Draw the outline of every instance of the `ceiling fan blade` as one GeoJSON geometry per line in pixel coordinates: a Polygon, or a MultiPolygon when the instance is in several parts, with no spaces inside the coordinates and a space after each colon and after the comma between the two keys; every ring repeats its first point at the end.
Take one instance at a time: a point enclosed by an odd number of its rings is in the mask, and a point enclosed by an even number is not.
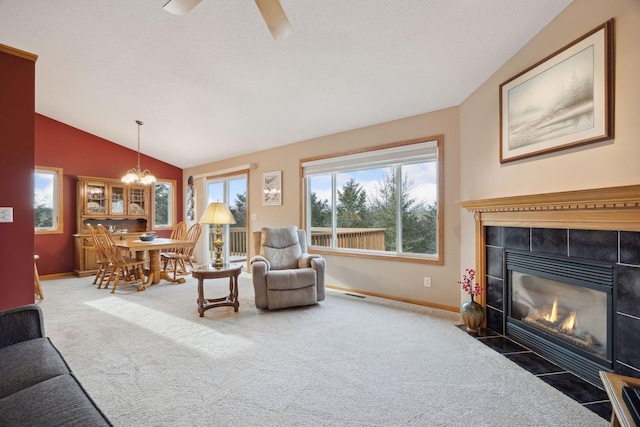
{"type": "Polygon", "coordinates": [[[255,0],[256,3],[274,39],[278,40],[287,37],[292,33],[292,28],[282,7],[279,0],[255,0]]]}
{"type": "Polygon", "coordinates": [[[163,7],[166,11],[172,14],[177,15],[186,15],[199,4],[203,0],[169,0],[163,7]]]}

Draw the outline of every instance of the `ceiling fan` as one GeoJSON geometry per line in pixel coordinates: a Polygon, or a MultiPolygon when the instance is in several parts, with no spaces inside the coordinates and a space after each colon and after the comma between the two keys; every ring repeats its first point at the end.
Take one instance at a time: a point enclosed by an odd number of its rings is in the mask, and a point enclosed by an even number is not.
{"type": "MultiPolygon", "coordinates": [[[[257,6],[274,39],[278,40],[286,37],[292,33],[292,29],[285,13],[281,5],[279,0],[255,0],[257,6]]],[[[169,0],[163,7],[166,11],[175,15],[186,15],[199,4],[203,0],[169,0]]]]}

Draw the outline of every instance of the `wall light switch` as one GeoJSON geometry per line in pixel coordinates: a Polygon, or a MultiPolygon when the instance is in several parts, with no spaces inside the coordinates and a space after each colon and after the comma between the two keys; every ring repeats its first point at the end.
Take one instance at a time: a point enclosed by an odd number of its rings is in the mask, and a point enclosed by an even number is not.
{"type": "Polygon", "coordinates": [[[13,222],[13,208],[11,207],[0,207],[0,222],[5,222],[9,223],[13,222]]]}
{"type": "Polygon", "coordinates": [[[254,213],[255,214],[251,214],[251,220],[255,221],[256,220],[258,219],[258,215],[254,213]]]}

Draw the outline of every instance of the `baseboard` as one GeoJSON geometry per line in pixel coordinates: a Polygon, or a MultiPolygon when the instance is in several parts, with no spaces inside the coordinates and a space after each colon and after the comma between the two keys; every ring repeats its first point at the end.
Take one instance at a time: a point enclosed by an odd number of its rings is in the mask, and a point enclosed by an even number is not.
{"type": "Polygon", "coordinates": [[[333,285],[326,285],[327,288],[344,292],[354,293],[376,297],[395,301],[413,304],[448,311],[452,312],[459,313],[461,307],[457,306],[450,306],[418,300],[408,298],[404,298],[383,294],[355,289],[341,287],[333,285]]]}
{"type": "Polygon", "coordinates": [[[40,280],[44,280],[61,278],[70,277],[75,277],[75,275],[71,272],[68,272],[64,273],[58,273],[45,275],[41,275],[39,276],[40,280]]]}

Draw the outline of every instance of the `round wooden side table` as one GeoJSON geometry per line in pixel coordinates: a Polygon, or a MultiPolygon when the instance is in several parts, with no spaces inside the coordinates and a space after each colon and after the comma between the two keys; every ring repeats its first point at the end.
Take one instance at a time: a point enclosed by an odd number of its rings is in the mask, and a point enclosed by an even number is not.
{"type": "Polygon", "coordinates": [[[242,268],[242,264],[229,264],[217,269],[210,265],[200,265],[192,270],[192,276],[198,280],[198,308],[199,316],[203,317],[206,310],[217,307],[226,306],[230,306],[234,307],[234,311],[238,312],[239,305],[238,296],[238,278],[242,268]],[[226,278],[229,277],[229,295],[224,297],[218,298],[208,299],[204,297],[203,283],[205,279],[213,279],[226,278]]]}

